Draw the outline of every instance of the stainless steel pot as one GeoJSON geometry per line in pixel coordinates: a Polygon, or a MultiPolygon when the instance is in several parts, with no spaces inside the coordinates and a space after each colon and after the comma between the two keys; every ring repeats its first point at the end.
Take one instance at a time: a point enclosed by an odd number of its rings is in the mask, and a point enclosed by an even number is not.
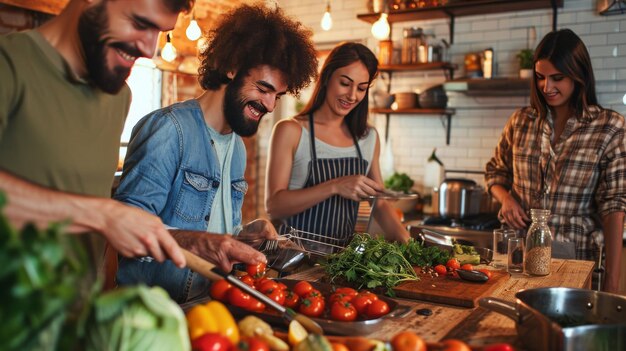
{"type": "Polygon", "coordinates": [[[547,351],[556,350],[579,351],[588,350],[626,350],[626,297],[614,294],[606,293],[583,289],[559,288],[539,288],[521,291],[516,294],[516,302],[511,302],[491,297],[479,299],[479,305],[483,307],[505,315],[515,321],[519,338],[529,350],[543,350],[547,351]]]}
{"type": "Polygon", "coordinates": [[[480,206],[483,188],[477,185],[475,181],[469,179],[459,178],[446,178],[439,187],[439,213],[443,218],[461,219],[480,214],[480,206]]]}

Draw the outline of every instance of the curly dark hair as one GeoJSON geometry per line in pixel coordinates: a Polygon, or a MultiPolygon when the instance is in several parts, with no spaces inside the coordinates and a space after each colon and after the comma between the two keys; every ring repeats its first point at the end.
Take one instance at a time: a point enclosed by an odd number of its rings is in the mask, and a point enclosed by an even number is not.
{"type": "Polygon", "coordinates": [[[215,90],[230,81],[226,74],[231,71],[244,72],[260,65],[266,65],[280,70],[285,73],[287,80],[287,91],[296,95],[316,77],[318,65],[314,45],[311,39],[312,32],[300,23],[285,16],[280,8],[270,9],[262,5],[243,5],[224,15],[220,23],[208,35],[208,43],[206,48],[200,55],[202,64],[199,70],[199,84],[206,90],[215,90]]]}

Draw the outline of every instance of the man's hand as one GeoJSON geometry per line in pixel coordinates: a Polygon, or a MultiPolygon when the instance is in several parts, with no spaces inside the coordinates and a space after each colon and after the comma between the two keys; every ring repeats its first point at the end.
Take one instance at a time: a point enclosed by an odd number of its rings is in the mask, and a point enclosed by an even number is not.
{"type": "Polygon", "coordinates": [[[231,235],[227,234],[216,234],[197,231],[171,230],[171,232],[181,246],[208,261],[216,265],[225,272],[230,272],[234,263],[256,264],[267,261],[265,255],[246,244],[236,239],[231,235]]]}
{"type": "Polygon", "coordinates": [[[506,224],[510,226],[515,229],[521,229],[526,228],[527,225],[526,222],[530,221],[523,209],[519,204],[512,196],[509,195],[504,198],[498,217],[504,220],[506,224]]]}
{"type": "Polygon", "coordinates": [[[257,219],[252,221],[245,225],[239,234],[235,236],[236,239],[242,242],[246,243],[251,246],[257,248],[266,240],[270,240],[277,239],[278,235],[274,227],[271,222],[265,219],[257,219]]]}
{"type": "Polygon", "coordinates": [[[144,256],[148,255],[154,257],[157,261],[162,262],[167,258],[171,259],[178,267],[184,267],[186,262],[178,244],[166,229],[160,218],[140,209],[111,200],[102,211],[104,223],[97,229],[121,255],[128,257],[144,256]]]}

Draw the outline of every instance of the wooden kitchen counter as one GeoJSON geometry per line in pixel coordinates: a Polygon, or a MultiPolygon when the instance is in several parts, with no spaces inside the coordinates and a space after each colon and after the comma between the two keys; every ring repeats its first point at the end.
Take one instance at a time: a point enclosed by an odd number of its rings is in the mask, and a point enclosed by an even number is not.
{"type": "MultiPolygon", "coordinates": [[[[415,332],[428,342],[435,342],[449,338],[461,339],[473,346],[478,346],[498,342],[507,342],[519,347],[514,323],[509,317],[479,307],[473,308],[467,308],[424,302],[415,300],[397,299],[402,305],[411,305],[411,311],[405,318],[388,318],[381,323],[380,328],[368,337],[384,340],[388,340],[397,333],[403,330],[409,330],[415,332]],[[415,311],[424,308],[432,310],[432,315],[428,316],[417,315],[415,311]]],[[[543,277],[533,277],[521,274],[513,275],[500,283],[490,296],[496,297],[510,301],[515,301],[515,295],[519,290],[542,287],[565,287],[590,289],[594,262],[588,261],[552,259],[551,275],[543,277]]],[[[320,267],[316,267],[284,278],[316,281],[325,275],[320,267]]]]}

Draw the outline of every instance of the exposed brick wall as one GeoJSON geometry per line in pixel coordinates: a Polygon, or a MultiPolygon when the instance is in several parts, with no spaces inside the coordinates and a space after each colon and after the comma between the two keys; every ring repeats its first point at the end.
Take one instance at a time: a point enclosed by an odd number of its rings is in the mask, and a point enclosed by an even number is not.
{"type": "MultiPolygon", "coordinates": [[[[482,170],[492,154],[503,127],[511,113],[516,109],[529,103],[528,97],[469,97],[463,94],[449,94],[448,106],[456,109],[457,113],[452,117],[451,144],[445,145],[445,132],[439,116],[397,115],[391,117],[390,128],[395,166],[398,171],[407,173],[415,179],[418,187],[422,185],[424,165],[433,148],[437,147],[437,153],[448,169],[465,169],[482,170]]],[[[604,106],[626,115],[626,107],[622,101],[626,88],[626,18],[622,16],[601,16],[597,14],[596,1],[580,0],[566,0],[563,8],[558,10],[558,28],[571,28],[584,40],[592,57],[599,101],[604,106]]],[[[515,77],[518,73],[518,65],[515,56],[519,50],[526,47],[528,27],[535,27],[536,39],[530,46],[535,47],[539,40],[552,29],[551,10],[546,9],[456,18],[454,42],[449,51],[450,62],[459,65],[454,77],[462,77],[464,56],[467,52],[480,51],[490,47],[494,49],[498,77],[515,77]]],[[[319,23],[325,8],[323,2],[316,0],[285,0],[279,2],[287,14],[295,16],[315,32],[314,39],[319,46],[324,48],[344,40],[351,40],[363,42],[376,52],[378,42],[370,33],[370,24],[357,19],[355,15],[367,12],[367,0],[331,0],[333,27],[329,32],[322,32],[319,23]]],[[[394,73],[392,92],[409,91],[421,91],[446,79],[441,71],[394,73]]],[[[397,23],[392,29],[392,38],[399,47],[402,37],[402,27],[418,26],[440,38],[448,39],[448,20],[435,20],[397,23]]],[[[279,117],[283,118],[293,115],[293,100],[285,99],[279,117]]],[[[371,121],[382,135],[385,129],[384,115],[371,115],[371,121]]],[[[271,125],[265,127],[260,133],[260,144],[263,149],[263,138],[268,137],[271,125]]],[[[261,156],[267,151],[259,150],[261,156]]],[[[474,178],[483,181],[481,177],[474,178]]]]}
{"type": "Polygon", "coordinates": [[[4,4],[0,4],[0,34],[23,30],[37,27],[52,16],[37,12],[23,9],[4,4]]]}

